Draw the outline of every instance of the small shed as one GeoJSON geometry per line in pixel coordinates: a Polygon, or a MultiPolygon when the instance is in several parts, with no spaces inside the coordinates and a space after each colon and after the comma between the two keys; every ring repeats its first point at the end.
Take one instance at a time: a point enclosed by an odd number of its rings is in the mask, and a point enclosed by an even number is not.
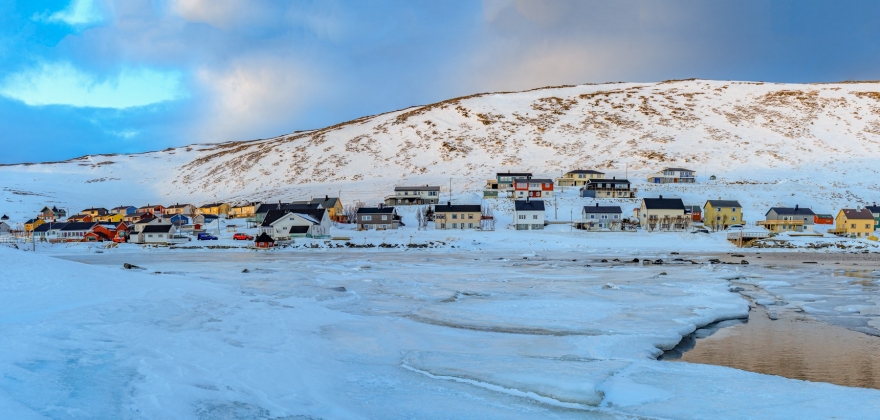
{"type": "Polygon", "coordinates": [[[255,240],[255,248],[270,248],[274,247],[275,241],[271,236],[264,232],[258,236],[255,240]]]}
{"type": "Polygon", "coordinates": [[[833,215],[829,214],[815,214],[814,217],[814,224],[820,224],[831,225],[835,224],[835,219],[833,215]]]}

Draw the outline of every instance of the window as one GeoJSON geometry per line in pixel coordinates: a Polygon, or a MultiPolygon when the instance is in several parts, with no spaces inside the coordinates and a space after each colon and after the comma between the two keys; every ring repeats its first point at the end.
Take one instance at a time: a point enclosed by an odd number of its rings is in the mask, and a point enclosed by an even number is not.
{"type": "Polygon", "coordinates": [[[855,224],[851,224],[851,228],[855,228],[857,226],[855,224]]]}
{"type": "Polygon", "coordinates": [[[457,228],[457,223],[453,223],[452,226],[452,228],[457,228]]]}
{"type": "Polygon", "coordinates": [[[606,215],[602,215],[601,217],[602,219],[606,219],[609,217],[606,215]]]}
{"type": "Polygon", "coordinates": [[[613,215],[613,219],[618,219],[619,216],[617,215],[613,215]]]}
{"type": "Polygon", "coordinates": [[[526,218],[526,216],[524,215],[518,215],[518,219],[523,220],[527,219],[526,218]]]}
{"type": "Polygon", "coordinates": [[[717,213],[718,212],[721,212],[722,209],[719,207],[720,208],[716,208],[717,213]]]}
{"type": "Polygon", "coordinates": [[[590,215],[590,219],[595,219],[595,215],[590,215]]]}
{"type": "Polygon", "coordinates": [[[473,214],[468,214],[468,219],[473,219],[473,214]]]}
{"type": "Polygon", "coordinates": [[[721,217],[720,216],[716,216],[716,221],[720,221],[721,219],[721,217]]]}
{"type": "Polygon", "coordinates": [[[538,219],[538,216],[537,215],[533,215],[533,219],[538,219]]]}
{"type": "Polygon", "coordinates": [[[367,215],[363,215],[365,216],[362,216],[362,220],[365,221],[371,221],[371,216],[367,215]]]}
{"type": "Polygon", "coordinates": [[[382,220],[388,220],[387,217],[387,215],[382,215],[381,221],[382,220]]]}
{"type": "Polygon", "coordinates": [[[147,236],[151,238],[153,237],[153,234],[148,234],[147,236]]]}
{"type": "Polygon", "coordinates": [[[456,214],[452,214],[452,219],[457,219],[458,217],[458,215],[456,214]]]}
{"type": "Polygon", "coordinates": [[[732,212],[736,212],[736,208],[732,208],[732,212]]]}
{"type": "Polygon", "coordinates": [[[736,221],[736,217],[732,217],[731,220],[731,221],[735,222],[736,221]]]}
{"type": "Polygon", "coordinates": [[[384,223],[382,226],[383,229],[386,229],[387,227],[386,223],[385,225],[384,223]]]}
{"type": "Polygon", "coordinates": [[[468,223],[468,228],[473,228],[473,223],[468,223]]]}

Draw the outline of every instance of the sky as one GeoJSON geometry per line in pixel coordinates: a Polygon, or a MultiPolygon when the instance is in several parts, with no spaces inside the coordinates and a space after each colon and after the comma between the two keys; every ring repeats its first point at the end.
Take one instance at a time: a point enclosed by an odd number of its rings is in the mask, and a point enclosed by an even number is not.
{"type": "Polygon", "coordinates": [[[688,78],[785,82],[822,82],[880,79],[880,1],[754,0],[712,1],[618,0],[483,0],[402,1],[190,0],[23,0],[0,2],[0,163],[55,161],[91,154],[140,152],[190,144],[256,139],[332,125],[343,121],[480,92],[511,91],[556,85],[623,81],[646,82],[688,78]]]}

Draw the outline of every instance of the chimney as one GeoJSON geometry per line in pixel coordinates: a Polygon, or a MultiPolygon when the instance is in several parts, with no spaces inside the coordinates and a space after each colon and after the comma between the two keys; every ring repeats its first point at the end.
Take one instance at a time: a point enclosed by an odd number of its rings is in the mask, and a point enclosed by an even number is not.
{"type": "Polygon", "coordinates": [[[383,209],[383,205],[384,207],[383,203],[379,203],[378,205],[378,209],[383,209]]]}
{"type": "Polygon", "coordinates": [[[595,206],[598,208],[599,204],[598,202],[594,204],[596,205],[595,206]]]}
{"type": "Polygon", "coordinates": [[[659,199],[663,199],[663,196],[661,195],[659,195],[659,199]]]}
{"type": "Polygon", "coordinates": [[[325,201],[328,201],[329,199],[329,195],[325,195],[325,201]]]}
{"type": "Polygon", "coordinates": [[[527,194],[526,198],[526,202],[528,203],[530,202],[530,198],[527,194]]]}
{"type": "Polygon", "coordinates": [[[449,206],[451,206],[451,201],[448,201],[447,204],[449,206]]]}
{"type": "Polygon", "coordinates": [[[796,204],[795,209],[795,211],[798,211],[799,207],[800,206],[796,204]]]}

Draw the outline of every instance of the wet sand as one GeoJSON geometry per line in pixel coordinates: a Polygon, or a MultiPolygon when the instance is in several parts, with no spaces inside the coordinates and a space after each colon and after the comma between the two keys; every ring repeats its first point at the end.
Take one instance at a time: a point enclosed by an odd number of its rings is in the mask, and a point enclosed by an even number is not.
{"type": "Polygon", "coordinates": [[[849,386],[880,389],[880,338],[852,331],[848,329],[814,321],[809,317],[784,316],[775,321],[770,320],[765,310],[759,306],[752,308],[748,322],[722,328],[707,338],[697,339],[695,347],[684,352],[679,361],[726,366],[743,370],[798,379],[849,386]]]}

